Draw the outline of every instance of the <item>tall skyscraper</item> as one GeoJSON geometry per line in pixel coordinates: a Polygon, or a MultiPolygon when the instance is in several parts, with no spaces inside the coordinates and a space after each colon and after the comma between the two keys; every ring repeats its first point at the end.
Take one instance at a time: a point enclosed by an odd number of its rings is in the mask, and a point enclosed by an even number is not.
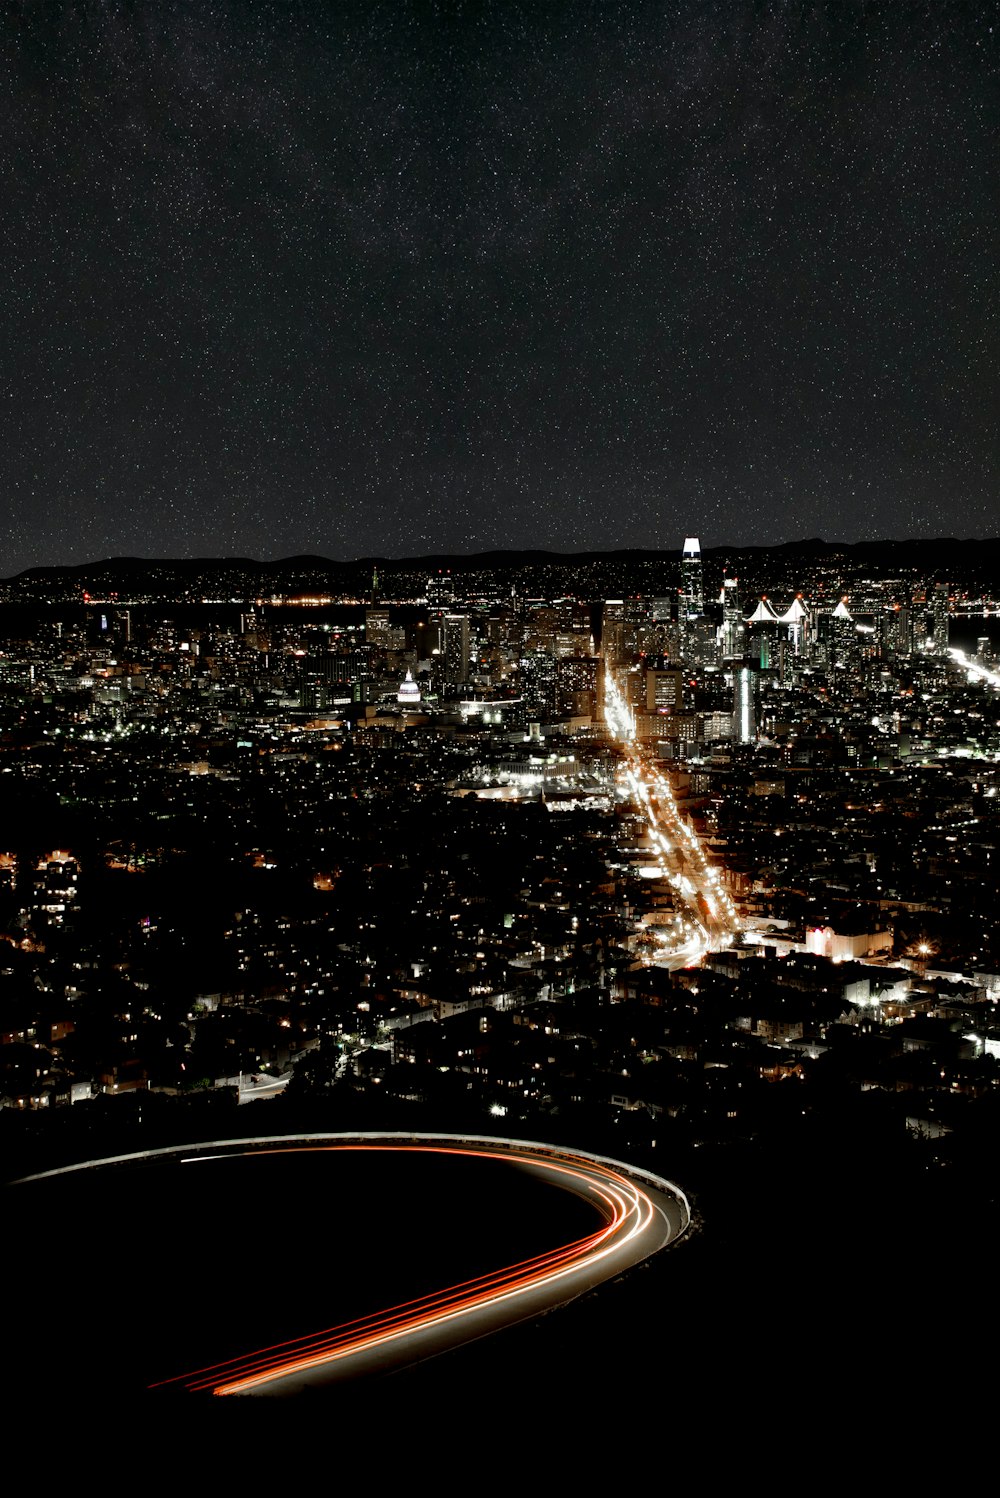
{"type": "Polygon", "coordinates": [[[467,615],[448,613],[444,616],[444,636],[445,676],[448,683],[453,686],[465,684],[469,677],[470,647],[470,621],[467,615]]]}
{"type": "Polygon", "coordinates": [[[603,705],[603,686],[604,660],[585,656],[559,658],[556,662],[557,706],[562,713],[588,713],[594,717],[603,705]]]}
{"type": "Polygon", "coordinates": [[[687,537],[684,543],[681,566],[682,582],[682,611],[685,618],[693,618],[701,615],[704,611],[704,595],[703,572],[699,538],[687,537]]]}
{"type": "Polygon", "coordinates": [[[645,671],[645,707],[647,712],[654,713],[680,712],[683,707],[682,673],[679,667],[670,664],[661,659],[650,664],[645,671]]]}
{"type": "Polygon", "coordinates": [[[795,655],[799,655],[802,650],[804,627],[808,620],[808,613],[803,603],[801,595],[796,595],[786,611],[779,619],[780,623],[788,627],[788,640],[792,646],[795,655]]]}
{"type": "Polygon", "coordinates": [[[721,649],[724,659],[739,656],[744,653],[745,630],[739,596],[738,579],[726,577],[723,582],[722,597],[723,619],[721,637],[721,649]]]}
{"type": "Polygon", "coordinates": [[[602,655],[608,669],[614,671],[621,665],[624,654],[625,621],[624,616],[624,599],[611,599],[604,602],[602,614],[601,649],[602,655]]]}
{"type": "Polygon", "coordinates": [[[542,649],[527,651],[521,662],[521,679],[524,710],[529,718],[535,717],[542,721],[550,721],[556,715],[558,704],[558,687],[557,664],[552,652],[542,649]]]}
{"type": "Polygon", "coordinates": [[[857,627],[848,609],[846,596],[839,601],[834,609],[831,617],[833,622],[833,637],[835,650],[833,664],[839,666],[848,665],[857,656],[857,627]]]}
{"type": "Polygon", "coordinates": [[[949,643],[949,623],[948,619],[949,593],[947,584],[939,582],[935,584],[931,600],[932,628],[933,649],[936,654],[946,654],[949,643]]]}
{"type": "Polygon", "coordinates": [[[734,674],[734,691],[733,736],[736,742],[745,744],[755,741],[757,733],[757,676],[748,662],[739,665],[734,674]]]}

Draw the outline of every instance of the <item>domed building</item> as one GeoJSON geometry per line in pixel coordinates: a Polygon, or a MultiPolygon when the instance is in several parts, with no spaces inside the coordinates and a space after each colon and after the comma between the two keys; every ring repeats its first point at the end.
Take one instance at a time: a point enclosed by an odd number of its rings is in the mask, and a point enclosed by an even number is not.
{"type": "Polygon", "coordinates": [[[421,701],[420,688],[413,678],[411,670],[407,670],[405,680],[400,684],[397,695],[397,700],[400,706],[413,709],[419,706],[421,701]]]}

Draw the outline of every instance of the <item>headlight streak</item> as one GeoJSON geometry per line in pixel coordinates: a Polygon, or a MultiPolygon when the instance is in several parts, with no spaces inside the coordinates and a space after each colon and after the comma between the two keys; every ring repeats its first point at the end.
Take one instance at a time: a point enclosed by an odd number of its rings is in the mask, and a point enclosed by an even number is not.
{"type": "Polygon", "coordinates": [[[995,688],[1000,688],[1000,674],[987,668],[983,664],[972,659],[963,651],[955,647],[949,647],[948,652],[955,662],[967,672],[970,680],[974,679],[987,682],[995,688]]]}
{"type": "Polygon", "coordinates": [[[458,1319],[484,1307],[505,1303],[600,1263],[649,1228],[658,1209],[640,1185],[600,1162],[578,1157],[556,1159],[547,1154],[436,1145],[371,1143],[311,1145],[239,1153],[294,1153],[327,1150],[378,1151],[403,1149],[433,1154],[464,1155],[529,1164],[557,1174],[597,1204],[605,1217],[604,1225],[595,1232],[550,1251],[384,1311],[171,1378],[149,1386],[155,1389],[172,1385],[222,1396],[249,1392],[288,1377],[340,1361],[458,1319]]]}

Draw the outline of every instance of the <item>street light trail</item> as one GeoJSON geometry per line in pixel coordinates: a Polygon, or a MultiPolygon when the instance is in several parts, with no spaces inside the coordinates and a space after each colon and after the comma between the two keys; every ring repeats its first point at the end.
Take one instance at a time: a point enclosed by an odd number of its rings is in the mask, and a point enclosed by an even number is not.
{"type": "Polygon", "coordinates": [[[626,1176],[602,1164],[573,1157],[560,1160],[548,1154],[430,1145],[371,1144],[303,1146],[307,1149],[370,1151],[405,1148],[427,1153],[474,1156],[527,1163],[582,1191],[598,1208],[604,1221],[596,1231],[545,1253],[382,1312],[175,1377],[150,1386],[179,1385],[189,1390],[225,1395],[250,1392],[292,1375],[300,1375],[435,1326],[460,1319],[485,1306],[509,1302],[544,1285],[552,1285],[581,1269],[594,1266],[648,1229],[657,1210],[646,1192],[626,1176]]]}
{"type": "Polygon", "coordinates": [[[956,647],[950,647],[948,652],[956,663],[967,672],[970,678],[986,682],[996,688],[1000,688],[1000,674],[988,668],[980,662],[969,657],[967,653],[956,647]]]}

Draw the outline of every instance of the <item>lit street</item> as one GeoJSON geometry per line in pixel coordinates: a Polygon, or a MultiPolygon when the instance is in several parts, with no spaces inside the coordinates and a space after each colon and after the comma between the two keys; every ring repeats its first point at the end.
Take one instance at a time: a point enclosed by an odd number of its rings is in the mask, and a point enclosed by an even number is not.
{"type": "Polygon", "coordinates": [[[663,945],[663,954],[653,959],[657,964],[671,968],[693,965],[708,951],[727,945],[739,927],[739,919],[731,898],[722,886],[720,871],[710,863],[698,837],[677,806],[667,774],[648,758],[636,740],[630,711],[611,673],[606,680],[605,714],[608,725],[626,755],[625,782],[630,796],[644,811],[649,827],[649,837],[656,853],[656,867],[672,887],[676,905],[684,911],[681,942],[653,931],[663,945]]]}

